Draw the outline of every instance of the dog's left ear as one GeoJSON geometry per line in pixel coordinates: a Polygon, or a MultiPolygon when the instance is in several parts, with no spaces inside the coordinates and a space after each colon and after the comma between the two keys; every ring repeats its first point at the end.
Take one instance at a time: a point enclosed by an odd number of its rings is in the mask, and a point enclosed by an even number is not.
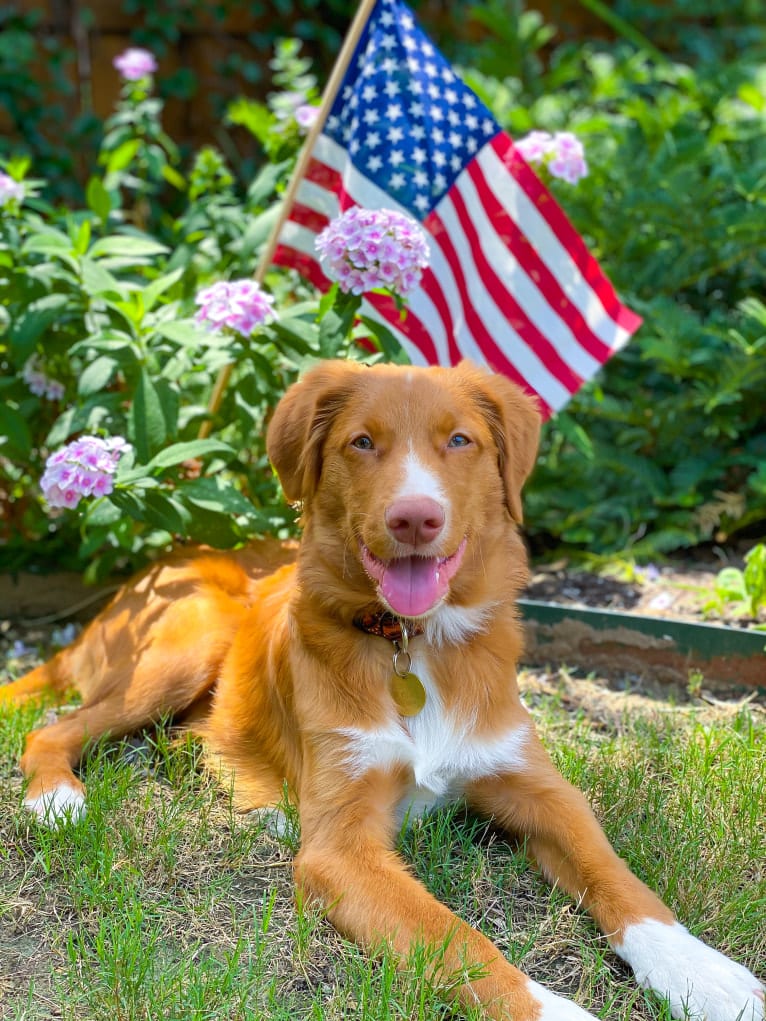
{"type": "Polygon", "coordinates": [[[266,442],[268,456],[278,475],[288,502],[309,501],[318,483],[321,470],[322,445],[335,414],[344,404],[353,391],[362,368],[358,363],[338,361],[322,362],[289,388],[278,404],[268,427],[266,442]]]}
{"type": "Polygon", "coordinates": [[[541,416],[536,400],[503,375],[483,371],[472,366],[468,369],[477,399],[488,422],[498,451],[498,465],[504,488],[506,506],[513,520],[520,524],[523,519],[521,493],[524,483],[534,467],[537,455],[541,424],[541,416]]]}

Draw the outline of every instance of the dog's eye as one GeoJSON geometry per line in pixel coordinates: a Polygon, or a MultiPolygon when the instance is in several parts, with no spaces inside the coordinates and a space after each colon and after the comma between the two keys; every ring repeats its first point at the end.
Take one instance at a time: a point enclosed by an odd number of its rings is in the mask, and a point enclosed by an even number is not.
{"type": "Polygon", "coordinates": [[[361,435],[355,438],[351,441],[351,445],[357,449],[367,451],[375,449],[374,444],[371,438],[367,434],[361,435]]]}
{"type": "Polygon", "coordinates": [[[464,447],[470,445],[471,441],[465,434],[457,433],[449,439],[447,446],[450,447],[464,447]]]}

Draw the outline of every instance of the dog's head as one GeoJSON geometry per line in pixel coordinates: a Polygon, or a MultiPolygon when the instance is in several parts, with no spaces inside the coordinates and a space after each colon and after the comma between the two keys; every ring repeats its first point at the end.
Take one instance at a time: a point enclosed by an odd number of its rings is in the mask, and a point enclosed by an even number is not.
{"type": "Polygon", "coordinates": [[[267,436],[268,452],[289,501],[303,501],[307,540],[321,543],[325,560],[337,557],[338,573],[353,587],[375,591],[379,600],[402,617],[423,617],[468,584],[471,577],[487,570],[488,559],[503,554],[502,537],[515,533],[513,522],[521,522],[521,489],[536,457],[540,420],[534,401],[510,381],[465,362],[453,369],[382,365],[371,368],[350,362],[324,362],[289,389],[275,411],[267,436]]]}

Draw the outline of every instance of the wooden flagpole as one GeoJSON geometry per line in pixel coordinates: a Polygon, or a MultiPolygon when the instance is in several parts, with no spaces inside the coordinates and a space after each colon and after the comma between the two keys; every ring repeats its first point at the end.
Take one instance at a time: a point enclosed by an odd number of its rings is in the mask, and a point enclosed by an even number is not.
{"type": "MultiPolygon", "coordinates": [[[[323,93],[318,114],[308,133],[283,199],[279,214],[260,256],[254,274],[255,282],[262,284],[278,244],[280,234],[296,196],[299,185],[306,172],[316,140],[320,133],[359,39],[377,0],[361,0],[323,93]]],[[[213,416],[217,413],[234,367],[231,362],[220,370],[212,391],[207,410],[208,416],[200,427],[199,438],[206,438],[211,431],[213,416]]]]}

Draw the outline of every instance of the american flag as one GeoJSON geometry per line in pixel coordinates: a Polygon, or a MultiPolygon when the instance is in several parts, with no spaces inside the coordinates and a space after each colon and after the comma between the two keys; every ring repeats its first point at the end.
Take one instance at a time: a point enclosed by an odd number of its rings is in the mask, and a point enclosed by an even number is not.
{"type": "Polygon", "coordinates": [[[633,334],[642,320],[621,304],[609,282],[564,213],[476,95],[461,80],[419,26],[411,10],[399,0],[378,0],[367,20],[323,126],[279,237],[274,262],[295,268],[323,291],[332,284],[322,271],[313,240],[334,216],[352,206],[393,209],[415,217],[426,231],[432,259],[417,288],[408,295],[405,318],[390,297],[366,294],[361,313],[391,330],[413,363],[451,365],[466,357],[494,368],[538,396],[545,417],[561,408],[633,334]]]}

